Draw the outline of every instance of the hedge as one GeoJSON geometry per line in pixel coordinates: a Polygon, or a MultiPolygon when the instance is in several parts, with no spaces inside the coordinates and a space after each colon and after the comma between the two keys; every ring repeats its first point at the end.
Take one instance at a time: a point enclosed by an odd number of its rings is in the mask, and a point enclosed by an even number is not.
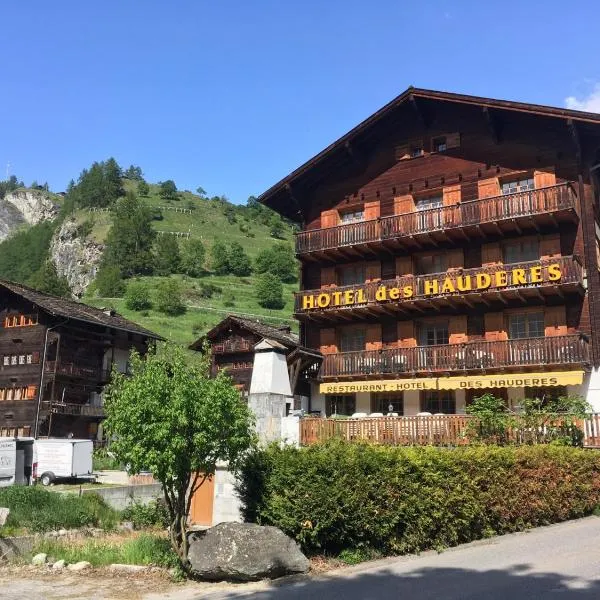
{"type": "Polygon", "coordinates": [[[400,554],[447,547],[482,538],[588,515],[600,504],[600,453],[574,448],[553,446],[509,447],[482,446],[447,449],[429,447],[415,448],[390,447],[332,441],[325,444],[302,448],[272,446],[255,452],[247,458],[242,470],[238,490],[244,506],[244,516],[249,521],[276,526],[298,541],[305,552],[336,554],[345,549],[369,548],[385,554],[400,554]]]}

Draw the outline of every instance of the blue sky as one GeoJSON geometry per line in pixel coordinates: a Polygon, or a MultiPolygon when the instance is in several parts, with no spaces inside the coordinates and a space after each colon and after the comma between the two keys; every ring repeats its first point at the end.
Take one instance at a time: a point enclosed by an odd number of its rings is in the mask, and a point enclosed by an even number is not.
{"type": "Polygon", "coordinates": [[[173,178],[181,190],[203,186],[210,195],[223,194],[238,203],[263,191],[412,84],[420,87],[600,111],[600,77],[594,2],[522,1],[497,2],[433,0],[426,2],[331,0],[170,0],[56,0],[3,0],[0,4],[1,35],[0,40],[0,178],[4,178],[7,168],[27,183],[47,181],[58,192],[87,165],[113,155],[121,165],[139,164],[150,182],[173,178]]]}

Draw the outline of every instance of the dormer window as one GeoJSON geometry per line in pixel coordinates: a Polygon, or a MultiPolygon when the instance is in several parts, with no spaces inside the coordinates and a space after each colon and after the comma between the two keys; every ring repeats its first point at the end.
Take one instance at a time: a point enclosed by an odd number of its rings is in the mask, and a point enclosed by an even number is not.
{"type": "Polygon", "coordinates": [[[445,136],[441,136],[443,137],[434,138],[432,141],[432,151],[437,152],[443,152],[447,150],[447,140],[445,136]]]}
{"type": "Polygon", "coordinates": [[[533,178],[529,177],[530,178],[521,178],[509,181],[503,182],[501,187],[502,195],[514,194],[516,193],[529,191],[535,189],[535,183],[533,178]]]}
{"type": "Polygon", "coordinates": [[[424,153],[422,145],[412,145],[411,144],[409,153],[411,158],[421,157],[424,153]]]}

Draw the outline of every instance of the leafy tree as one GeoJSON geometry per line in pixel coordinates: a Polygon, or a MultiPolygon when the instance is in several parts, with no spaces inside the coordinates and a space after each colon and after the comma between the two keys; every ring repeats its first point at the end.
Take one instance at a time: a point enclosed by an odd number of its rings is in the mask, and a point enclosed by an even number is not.
{"type": "Polygon", "coordinates": [[[28,282],[30,286],[40,291],[57,296],[67,298],[71,296],[71,291],[68,282],[66,278],[58,276],[55,265],[48,259],[31,278],[28,282]]]}
{"type": "Polygon", "coordinates": [[[150,192],[150,188],[147,182],[142,179],[138,182],[137,187],[137,191],[138,195],[144,197],[148,197],[150,192]]]}
{"type": "Polygon", "coordinates": [[[206,191],[200,186],[196,189],[196,193],[202,198],[206,198],[206,191]]]}
{"type": "Polygon", "coordinates": [[[145,281],[139,280],[133,280],[128,284],[125,296],[125,304],[128,309],[138,311],[150,309],[152,306],[149,287],[145,281]]]}
{"type": "Polygon", "coordinates": [[[167,276],[179,271],[181,260],[177,238],[173,235],[165,233],[157,237],[154,246],[155,257],[154,270],[155,274],[162,276],[167,276]]]}
{"type": "Polygon", "coordinates": [[[170,519],[169,533],[172,546],[185,570],[189,570],[187,532],[186,522],[193,496],[205,481],[214,475],[218,462],[227,462],[230,470],[235,471],[242,458],[253,444],[252,417],[246,403],[241,402],[239,394],[228,377],[222,372],[215,378],[210,378],[208,353],[203,353],[199,360],[191,362],[181,349],[171,346],[167,346],[143,359],[133,352],[131,359],[131,376],[115,373],[108,390],[105,406],[108,417],[104,425],[114,439],[110,448],[120,462],[128,465],[129,472],[135,474],[148,469],[161,485],[170,519]]]}
{"type": "Polygon", "coordinates": [[[197,239],[189,239],[183,242],[181,250],[181,272],[191,277],[200,277],[204,271],[204,264],[206,253],[205,248],[201,240],[197,239]]]}
{"type": "Polygon", "coordinates": [[[173,279],[167,279],[158,284],[156,292],[156,307],[159,311],[171,316],[177,316],[182,314],[186,311],[186,307],[183,301],[181,286],[177,280],[173,279]]]}
{"type": "Polygon", "coordinates": [[[104,255],[104,264],[118,266],[123,277],[129,277],[141,274],[148,274],[152,272],[153,263],[152,246],[156,233],[151,226],[152,218],[152,213],[143,201],[139,200],[131,191],[115,205],[113,223],[106,240],[106,249],[104,255]]]}
{"type": "Polygon", "coordinates": [[[123,281],[120,268],[117,265],[103,264],[98,271],[94,283],[99,296],[106,298],[121,297],[125,290],[125,285],[123,281]]]}
{"type": "Polygon", "coordinates": [[[159,183],[159,194],[161,198],[169,200],[170,199],[178,199],[177,192],[177,188],[175,182],[172,180],[168,180],[159,183]]]}
{"type": "Polygon", "coordinates": [[[227,248],[223,242],[219,240],[216,240],[211,249],[211,263],[212,269],[217,275],[222,275],[230,273],[229,255],[227,248]]]}
{"type": "Polygon", "coordinates": [[[132,165],[130,165],[127,170],[123,173],[123,177],[135,181],[143,181],[143,173],[141,167],[132,165]]]}
{"type": "Polygon", "coordinates": [[[243,277],[251,274],[252,268],[250,259],[239,242],[232,242],[228,256],[230,272],[237,276],[243,277]]]}
{"type": "Polygon", "coordinates": [[[283,286],[280,279],[270,273],[264,273],[258,277],[256,283],[256,297],[259,305],[265,308],[278,309],[282,309],[285,305],[283,297],[283,286]]]}
{"type": "Polygon", "coordinates": [[[276,276],[284,282],[291,283],[297,280],[297,276],[298,266],[291,247],[287,245],[279,244],[263,250],[259,254],[256,258],[255,263],[256,273],[271,273],[276,276]]]}
{"type": "Polygon", "coordinates": [[[283,239],[284,230],[284,226],[282,221],[280,217],[273,215],[275,216],[271,219],[270,226],[270,236],[279,239],[283,239]]]}

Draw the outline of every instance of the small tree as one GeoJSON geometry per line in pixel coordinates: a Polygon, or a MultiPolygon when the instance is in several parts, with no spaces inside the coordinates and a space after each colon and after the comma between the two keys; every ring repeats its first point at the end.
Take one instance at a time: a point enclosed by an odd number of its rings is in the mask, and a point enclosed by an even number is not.
{"type": "Polygon", "coordinates": [[[296,281],[298,269],[298,264],[294,256],[292,248],[288,245],[282,244],[278,244],[263,250],[258,254],[255,263],[256,271],[259,273],[269,272],[275,275],[284,282],[289,283],[296,281]]]}
{"type": "Polygon", "coordinates": [[[285,229],[281,218],[276,215],[271,219],[270,226],[270,233],[271,237],[278,239],[282,239],[285,229]]]}
{"type": "Polygon", "coordinates": [[[274,275],[270,273],[264,273],[257,278],[256,285],[256,297],[259,305],[265,308],[278,309],[282,309],[285,305],[283,297],[283,286],[280,280],[274,275]]]}
{"type": "Polygon", "coordinates": [[[250,259],[239,242],[232,242],[229,253],[229,266],[230,270],[234,275],[242,277],[250,275],[252,270],[250,259]]]}
{"type": "Polygon", "coordinates": [[[472,438],[485,443],[502,444],[506,444],[509,440],[510,428],[514,423],[507,406],[504,400],[488,393],[478,397],[474,398],[472,403],[466,407],[466,413],[476,418],[469,422],[467,435],[472,438]]]}
{"type": "Polygon", "coordinates": [[[206,191],[200,186],[196,189],[196,193],[202,198],[206,198],[206,191]]]}
{"type": "Polygon", "coordinates": [[[128,284],[125,296],[125,304],[128,309],[138,311],[150,309],[152,305],[149,288],[146,282],[141,280],[133,280],[128,284]]]}
{"type": "Polygon", "coordinates": [[[57,296],[68,298],[72,295],[67,279],[58,275],[55,265],[49,260],[46,260],[44,264],[39,268],[37,272],[33,274],[29,282],[31,286],[40,291],[57,296]]]}
{"type": "Polygon", "coordinates": [[[159,194],[161,198],[169,200],[170,199],[178,199],[177,192],[177,188],[175,182],[172,180],[168,180],[159,183],[159,194]]]}
{"type": "Polygon", "coordinates": [[[181,287],[178,281],[174,279],[167,279],[158,284],[156,292],[156,306],[159,311],[171,316],[177,316],[185,313],[186,307],[183,301],[181,287]]]}
{"type": "Polygon", "coordinates": [[[219,275],[223,275],[230,272],[229,254],[225,245],[222,241],[216,239],[211,249],[211,267],[214,272],[219,275]]]}
{"type": "Polygon", "coordinates": [[[147,182],[143,180],[141,180],[137,185],[137,191],[139,196],[144,197],[148,197],[150,192],[150,188],[147,182]]]}
{"type": "Polygon", "coordinates": [[[235,471],[241,458],[253,444],[252,421],[250,411],[227,376],[222,372],[215,378],[209,378],[209,356],[204,352],[199,361],[192,363],[181,349],[167,346],[143,359],[133,352],[131,360],[131,377],[115,373],[109,387],[105,405],[107,415],[106,428],[115,439],[110,448],[120,462],[127,464],[130,472],[135,474],[148,469],[161,484],[170,520],[170,540],[183,568],[189,571],[187,529],[186,523],[193,496],[205,481],[214,476],[217,462],[226,461],[230,470],[235,471]]]}
{"type": "Polygon", "coordinates": [[[99,296],[107,298],[116,297],[121,297],[125,290],[125,285],[122,279],[120,268],[113,265],[105,264],[102,265],[97,274],[95,280],[95,285],[99,296]]]}
{"type": "Polygon", "coordinates": [[[181,253],[181,271],[185,274],[191,277],[200,277],[204,271],[204,264],[206,253],[205,248],[201,240],[197,239],[189,239],[182,244],[181,253]]]}
{"type": "Polygon", "coordinates": [[[178,242],[175,236],[170,234],[163,234],[158,236],[155,242],[154,255],[155,253],[154,271],[157,275],[166,276],[175,273],[179,271],[181,261],[178,242]]]}

